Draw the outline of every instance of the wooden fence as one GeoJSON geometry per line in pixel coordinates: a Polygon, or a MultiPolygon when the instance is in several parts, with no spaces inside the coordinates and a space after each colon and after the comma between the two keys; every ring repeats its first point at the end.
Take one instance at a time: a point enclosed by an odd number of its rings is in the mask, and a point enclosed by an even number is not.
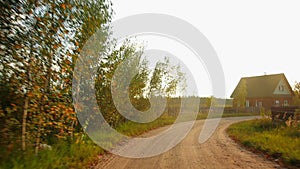
{"type": "Polygon", "coordinates": [[[271,107],[271,113],[272,121],[282,121],[284,122],[290,119],[295,120],[300,120],[300,114],[295,112],[299,111],[300,107],[298,106],[284,106],[282,107],[275,106],[271,107]]]}

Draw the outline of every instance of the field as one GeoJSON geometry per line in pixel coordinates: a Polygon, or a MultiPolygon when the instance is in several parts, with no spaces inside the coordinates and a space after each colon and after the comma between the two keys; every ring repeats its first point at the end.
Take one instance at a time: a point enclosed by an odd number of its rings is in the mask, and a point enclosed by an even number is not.
{"type": "Polygon", "coordinates": [[[286,127],[285,124],[275,124],[269,119],[265,118],[263,119],[259,119],[243,122],[237,123],[230,126],[227,131],[230,137],[237,141],[243,145],[251,150],[261,152],[270,158],[275,160],[282,164],[292,167],[300,167],[300,127],[286,127]]]}

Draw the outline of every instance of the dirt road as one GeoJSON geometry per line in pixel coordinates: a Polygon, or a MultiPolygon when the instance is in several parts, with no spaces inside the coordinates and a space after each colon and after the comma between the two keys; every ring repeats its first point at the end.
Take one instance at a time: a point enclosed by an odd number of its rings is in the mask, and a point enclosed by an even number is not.
{"type": "MultiPolygon", "coordinates": [[[[226,168],[230,169],[237,168],[241,168],[245,169],[249,168],[258,169],[278,168],[278,165],[263,158],[262,156],[254,154],[242,148],[228,137],[225,130],[231,124],[240,121],[250,119],[255,117],[240,117],[236,118],[228,118],[222,119],[218,128],[211,138],[206,142],[202,144],[198,143],[199,134],[205,121],[201,120],[197,121],[192,129],[182,142],[172,149],[161,155],[149,158],[139,159],[134,159],[126,158],[114,155],[106,155],[101,158],[100,162],[96,168],[99,169],[105,168],[112,169],[119,169],[123,168],[134,169],[165,169],[183,169],[187,168],[204,169],[217,168],[215,169],[226,168]]],[[[144,135],[145,137],[153,135],[160,132],[167,127],[164,127],[159,129],[151,131],[144,135]]]]}

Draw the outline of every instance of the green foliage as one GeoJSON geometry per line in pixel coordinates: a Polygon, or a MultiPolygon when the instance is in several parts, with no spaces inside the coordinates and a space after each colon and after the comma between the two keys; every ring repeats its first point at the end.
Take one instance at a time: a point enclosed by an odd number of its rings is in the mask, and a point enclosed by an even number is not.
{"type": "MultiPolygon", "coordinates": [[[[185,81],[184,74],[180,71],[180,67],[178,66],[171,65],[168,57],[165,57],[164,61],[159,61],[158,60],[152,74],[149,66],[149,62],[146,58],[142,59],[143,48],[138,48],[137,45],[127,40],[120,48],[116,49],[109,55],[103,57],[98,68],[95,84],[97,101],[103,116],[110,125],[110,126],[115,127],[127,121],[117,110],[114,104],[111,92],[111,90],[116,90],[116,88],[123,88],[128,77],[121,75],[119,81],[113,81],[113,76],[117,76],[117,73],[122,73],[131,74],[131,71],[137,70],[137,74],[133,77],[129,86],[128,92],[131,103],[135,108],[141,111],[147,111],[150,107],[149,99],[152,97],[165,97],[177,94],[183,89],[181,88],[185,81]],[[126,67],[124,70],[116,72],[118,67],[120,70],[120,65],[126,61],[126,67]]],[[[126,96],[117,96],[120,102],[126,99],[120,97],[128,97],[126,96]]],[[[124,105],[129,104],[124,102],[125,103],[119,103],[124,105]]]]}
{"type": "MultiPolygon", "coordinates": [[[[0,6],[1,14],[0,18],[1,30],[0,36],[1,40],[0,44],[1,48],[0,57],[0,89],[1,93],[0,108],[0,134],[1,140],[0,145],[3,150],[7,150],[0,159],[7,159],[6,155],[13,153],[14,154],[28,154],[28,159],[34,148],[36,156],[38,153],[40,143],[51,143],[55,144],[60,141],[70,140],[74,139],[74,134],[83,132],[77,122],[77,121],[72,103],[71,88],[74,64],[82,47],[91,35],[98,29],[106,32],[106,24],[110,22],[112,13],[110,2],[105,0],[87,1],[79,0],[67,0],[50,2],[45,0],[33,1],[22,1],[16,0],[10,1],[0,0],[0,6]]],[[[104,36],[102,42],[102,48],[105,48],[108,38],[104,36]]],[[[11,159],[18,156],[12,155],[11,159]]],[[[12,160],[19,162],[17,158],[12,160]]]]}
{"type": "Polygon", "coordinates": [[[299,107],[300,103],[300,82],[295,82],[294,88],[293,88],[295,95],[293,100],[293,104],[296,105],[298,105],[299,107]]]}
{"type": "Polygon", "coordinates": [[[247,95],[247,84],[246,79],[241,79],[241,80],[238,86],[237,87],[236,92],[234,96],[234,100],[233,103],[235,107],[238,107],[245,108],[246,99],[247,95]]]}
{"type": "Polygon", "coordinates": [[[82,168],[79,164],[85,165],[85,161],[96,154],[103,151],[91,143],[84,143],[84,140],[76,141],[82,133],[82,127],[78,123],[73,105],[72,94],[72,79],[77,80],[78,77],[72,77],[76,61],[85,43],[97,42],[91,46],[96,51],[106,56],[101,60],[92,60],[96,57],[91,52],[89,66],[98,68],[95,87],[98,104],[104,117],[110,125],[123,131],[127,131],[131,134],[136,134],[162,125],[169,124],[172,120],[161,119],[143,127],[137,124],[133,125],[142,128],[137,131],[130,131],[121,128],[129,128],[132,124],[119,114],[114,105],[111,93],[112,80],[116,68],[127,58],[137,60],[136,64],[132,61],[130,66],[139,68],[139,72],[132,80],[129,91],[132,104],[139,110],[144,111],[150,108],[149,98],[154,89],[161,96],[174,96],[184,89],[184,74],[180,71],[180,67],[171,65],[167,56],[164,61],[158,62],[152,74],[147,61],[141,58],[142,48],[138,48],[136,44],[127,42],[118,49],[111,48],[115,42],[109,36],[108,26],[112,16],[111,2],[107,0],[96,0],[92,1],[76,0],[49,1],[45,0],[33,1],[22,1],[16,0],[10,1],[0,0],[0,8],[1,12],[0,21],[1,26],[0,59],[0,132],[1,164],[6,168],[64,168],[82,168]],[[53,147],[53,151],[40,151],[40,145],[43,143],[49,144],[53,147]],[[90,38],[97,30],[101,32],[103,36],[90,38]],[[89,39],[95,40],[90,42],[89,39]]]}
{"type": "MultiPolygon", "coordinates": [[[[87,152],[78,144],[73,144],[62,147],[65,143],[74,141],[77,135],[82,133],[82,128],[78,123],[72,101],[72,80],[79,77],[73,77],[73,72],[76,61],[83,47],[96,31],[100,31],[103,36],[94,39],[92,47],[105,56],[102,60],[95,61],[91,53],[91,63],[87,63],[92,67],[99,67],[96,79],[96,92],[98,104],[105,118],[111,126],[116,127],[125,123],[126,119],[119,114],[114,106],[111,94],[112,80],[113,75],[118,65],[126,59],[136,56],[137,63],[130,66],[139,68],[139,73],[134,77],[130,86],[130,100],[136,108],[143,111],[149,108],[149,99],[152,88],[158,89],[160,95],[167,96],[178,94],[179,88],[183,89],[182,84],[184,80],[184,75],[180,70],[179,66],[170,65],[168,58],[157,64],[152,75],[146,59],[142,60],[140,55],[135,53],[142,53],[143,49],[138,49],[136,44],[128,42],[118,49],[111,49],[115,42],[108,37],[110,33],[107,26],[111,20],[112,15],[111,2],[107,0],[86,1],[82,0],[66,0],[50,2],[46,0],[32,1],[8,1],[0,0],[0,8],[1,12],[0,21],[1,26],[0,59],[0,135],[1,139],[0,144],[2,150],[1,161],[10,168],[59,168],[63,165],[71,167],[81,167],[66,163],[73,160],[86,159],[94,155],[90,143],[85,147],[87,152]],[[51,152],[43,151],[39,152],[41,143],[51,144],[54,148],[51,152]],[[79,154],[65,154],[77,150],[79,154]],[[44,163],[38,165],[38,160],[44,163]],[[173,72],[172,76],[169,72],[173,72]]],[[[156,126],[166,124],[154,122],[156,126]]],[[[143,126],[141,130],[151,129],[143,126]]]]}
{"type": "Polygon", "coordinates": [[[300,167],[300,148],[299,150],[300,144],[300,128],[295,128],[287,127],[283,124],[274,124],[270,119],[264,118],[266,119],[260,119],[249,121],[237,123],[230,126],[228,130],[229,135],[246,146],[265,152],[271,155],[276,158],[280,158],[287,164],[296,166],[300,167]]]}

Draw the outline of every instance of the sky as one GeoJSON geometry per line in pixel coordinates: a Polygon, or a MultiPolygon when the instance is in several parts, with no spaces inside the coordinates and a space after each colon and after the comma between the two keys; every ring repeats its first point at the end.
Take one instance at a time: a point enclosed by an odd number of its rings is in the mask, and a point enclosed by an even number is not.
{"type": "MultiPolygon", "coordinates": [[[[211,0],[207,1],[199,0],[186,0],[182,1],[176,0],[112,0],[114,13],[113,21],[132,15],[146,13],[156,13],[165,14],[177,17],[188,22],[197,28],[209,41],[214,48],[219,58],[224,72],[225,78],[226,97],[229,98],[241,77],[257,76],[267,74],[284,73],[292,86],[294,85],[295,81],[300,81],[300,0],[253,0],[249,1],[239,0],[211,0]]],[[[202,96],[209,96],[213,94],[211,88],[209,78],[205,71],[203,64],[190,58],[185,64],[191,71],[199,85],[199,94],[202,96]]],[[[175,45],[177,43],[161,37],[150,37],[145,36],[138,38],[147,40],[149,48],[163,47],[163,49],[184,60],[183,56],[189,55],[187,50],[182,47],[170,48],[170,45],[175,45]]]]}

